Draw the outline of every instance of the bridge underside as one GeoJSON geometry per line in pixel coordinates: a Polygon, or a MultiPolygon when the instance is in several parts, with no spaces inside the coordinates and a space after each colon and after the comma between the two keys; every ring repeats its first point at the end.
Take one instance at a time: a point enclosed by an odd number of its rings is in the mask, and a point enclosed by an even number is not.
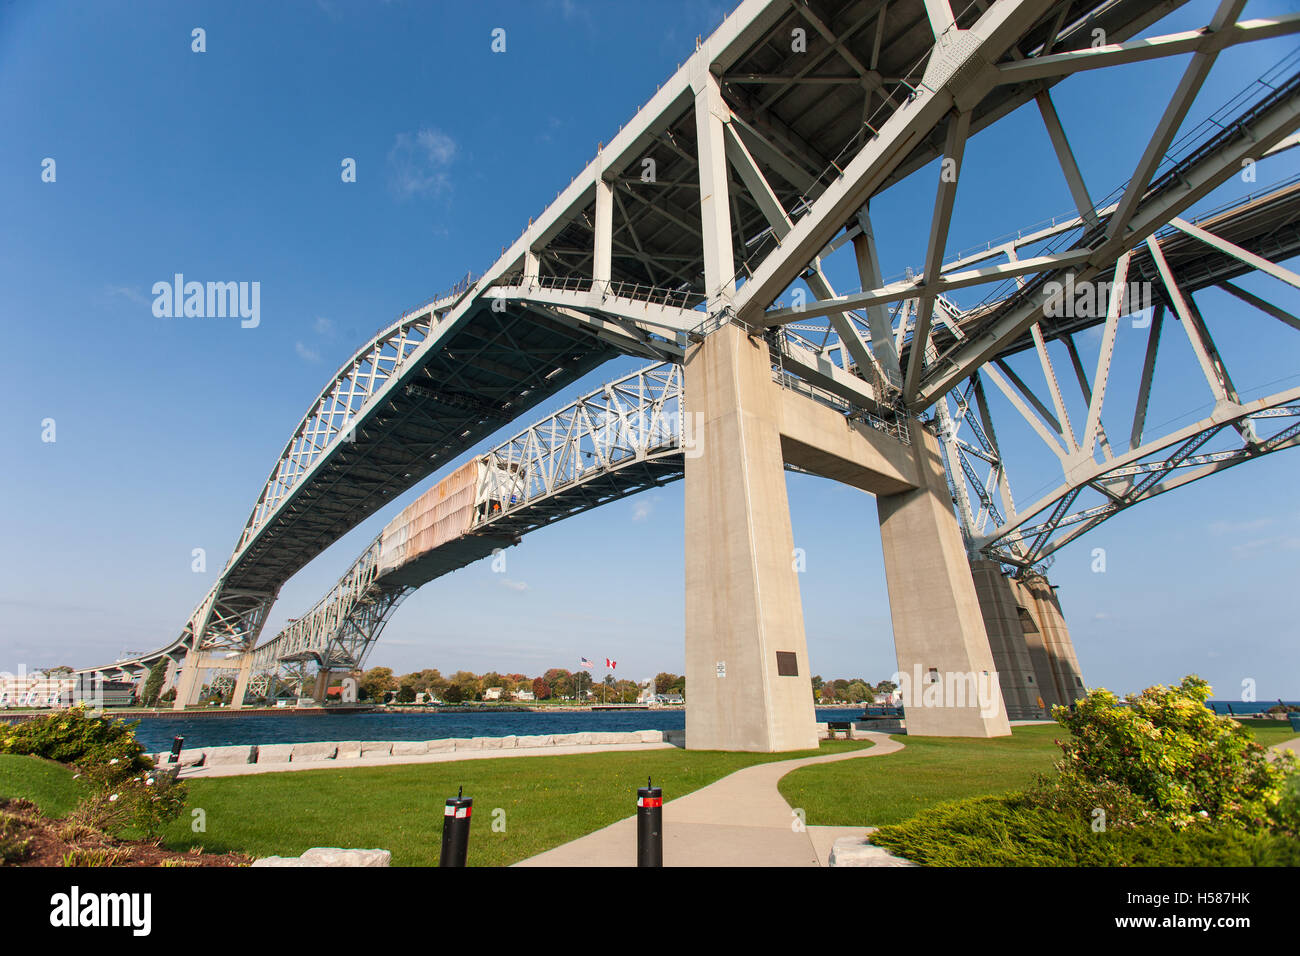
{"type": "MultiPolygon", "coordinates": [[[[1175,468],[1198,466],[1163,488],[1299,442],[1294,426],[1263,436],[1263,421],[1300,416],[1300,394],[1241,400],[1191,295],[1217,285],[1298,329],[1300,320],[1231,283],[1252,269],[1298,284],[1277,262],[1300,251],[1296,184],[1190,226],[1178,218],[1243,167],[1281,147],[1300,122],[1300,75],[1270,76],[1205,136],[1173,140],[1222,48],[1300,31],[1298,17],[1237,22],[1242,0],[1223,0],[1205,30],[1129,41],[1178,4],[1147,0],[1002,0],[953,6],[941,0],[745,0],[485,273],[381,330],[328,384],[280,455],[227,566],[177,639],[147,660],[185,658],[178,707],[198,693],[200,671],[241,652],[234,697],[271,666],[358,667],[402,597],[427,581],[489,555],[536,528],[678,477],[686,478],[686,628],[690,747],[791,750],[815,743],[807,654],[783,471],[788,466],[854,485],[876,495],[900,673],[980,681],[1017,670],[1004,707],[989,711],[987,693],[908,707],[909,732],[987,736],[1007,733],[1007,712],[1069,698],[1072,652],[1050,590],[1035,575],[1083,489],[1108,495],[1107,506],[1080,516],[1080,531],[1155,492],[1175,468]],[[475,463],[482,479],[436,546],[407,547],[407,528],[388,528],[310,613],[258,647],[261,626],[283,582],[350,529],[500,428],[617,354],[681,363],[678,443],[600,438],[584,401],[552,420],[551,439],[533,428],[475,463]],[[1102,314],[1049,316],[1050,283],[1113,277],[1149,282],[1185,331],[1217,402],[1210,422],[1152,440],[1143,427],[1163,312],[1157,310],[1129,451],[1113,446],[1100,422],[1120,304],[1102,314]],[[966,141],[1028,103],[1038,107],[1079,214],[1028,255],[1016,241],[995,248],[1008,262],[981,267],[990,255],[944,263],[966,141]],[[1136,170],[1111,200],[1091,201],[1050,94],[1068,74],[1178,54],[1190,60],[1136,170]],[[924,263],[904,281],[883,283],[869,207],[876,195],[942,157],[924,263]],[[991,380],[1059,459],[1065,484],[1017,516],[982,383],[991,380]],[[1082,429],[1073,430],[1047,344],[1068,348],[1086,408],[1082,429]],[[854,256],[862,292],[836,295],[821,261],[843,249],[854,256]],[[1040,399],[1007,363],[1023,354],[1039,358],[1049,398],[1040,399]],[[1102,325],[1103,349],[1090,381],[1073,336],[1102,325]],[[1197,455],[1206,440],[1230,430],[1245,442],[1237,458],[1197,455]],[[1039,643],[1015,636],[1015,607],[1034,610],[1039,643]],[[949,297],[983,282],[996,286],[979,305],[961,309],[949,297]],[[776,300],[801,282],[814,297],[790,309],[776,300]],[[1018,583],[998,583],[1005,563],[1021,567],[1018,583]],[[971,454],[992,468],[987,482],[970,469],[971,454]]],[[[671,372],[653,401],[607,388],[606,416],[639,406],[661,414],[671,372]]]]}

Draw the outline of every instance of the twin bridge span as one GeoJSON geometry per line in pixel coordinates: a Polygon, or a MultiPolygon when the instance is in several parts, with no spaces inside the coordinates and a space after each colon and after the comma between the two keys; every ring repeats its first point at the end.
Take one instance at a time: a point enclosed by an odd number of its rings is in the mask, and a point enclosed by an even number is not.
{"type": "MultiPolygon", "coordinates": [[[[689,747],[782,751],[816,744],[808,664],[783,469],[789,467],[849,483],[876,496],[900,673],[997,675],[1005,708],[948,698],[908,708],[909,733],[987,736],[1008,733],[1007,720],[1071,698],[1083,687],[1064,622],[1043,572],[1055,551],[1119,512],[1178,486],[1300,442],[1300,389],[1273,391],[1231,373],[1240,346],[1300,331],[1300,320],[1275,300],[1300,281],[1283,263],[1300,252],[1300,192],[1286,175],[1300,126],[1300,55],[1287,56],[1244,90],[1213,90],[1211,68],[1226,48],[1300,33],[1300,16],[1242,19],[1244,0],[1224,0],[1203,29],[1161,33],[1159,22],[1178,2],[997,0],[955,8],[943,0],[748,0],[740,5],[483,274],[386,326],[328,382],[283,449],[220,576],[174,640],[154,653],[91,671],[136,675],[162,659],[179,665],[177,707],[194,700],[207,670],[233,671],[237,707],[250,683],[285,667],[358,667],[399,601],[418,585],[514,542],[530,529],[681,476],[685,481],[687,735],[689,747]],[[952,259],[946,254],[967,140],[999,135],[1022,105],[1039,118],[1075,211],[952,259]],[[1082,135],[1052,96],[1072,75],[1174,56],[1183,70],[1130,178],[1102,198],[1087,184],[1075,149],[1108,150],[1104,135],[1082,135]],[[268,610],[286,580],[344,533],[589,371],[620,354],[654,361],[454,470],[394,520],[315,608],[269,641],[259,642],[268,610]],[[934,203],[908,213],[929,223],[925,257],[906,276],[886,282],[877,252],[892,227],[872,212],[872,197],[910,178],[933,183],[934,203]],[[1216,203],[1217,190],[1258,166],[1263,188],[1216,203]],[[1082,308],[1072,293],[1100,282],[1153,295],[1104,295],[1082,308]],[[827,276],[841,258],[859,276],[860,290],[837,293],[827,276]],[[1200,95],[1224,105],[1192,128],[1183,122],[1200,95]],[[1022,469],[1048,484],[1026,498],[1012,493],[1022,469]],[[1029,437],[1008,456],[998,438],[1017,429],[1029,437]],[[1223,336],[1226,297],[1241,303],[1223,336]]],[[[1015,191],[1020,171],[1008,162],[1003,185],[1015,191]]],[[[1298,373],[1283,351],[1281,383],[1298,373]]]]}

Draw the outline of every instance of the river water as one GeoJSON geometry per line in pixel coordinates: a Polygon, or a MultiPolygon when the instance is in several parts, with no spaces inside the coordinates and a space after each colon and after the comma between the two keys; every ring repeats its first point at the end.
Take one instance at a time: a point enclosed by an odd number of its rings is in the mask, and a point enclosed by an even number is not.
{"type": "MultiPolygon", "coordinates": [[[[224,715],[193,718],[152,717],[141,720],[135,734],[147,752],[169,751],[174,736],[183,735],[185,748],[233,745],[359,740],[364,741],[416,741],[451,738],[645,730],[680,730],[685,728],[685,712],[680,709],[624,711],[576,711],[548,710],[521,712],[400,713],[224,715]]],[[[855,719],[861,715],[863,708],[817,708],[818,721],[855,719]]]]}

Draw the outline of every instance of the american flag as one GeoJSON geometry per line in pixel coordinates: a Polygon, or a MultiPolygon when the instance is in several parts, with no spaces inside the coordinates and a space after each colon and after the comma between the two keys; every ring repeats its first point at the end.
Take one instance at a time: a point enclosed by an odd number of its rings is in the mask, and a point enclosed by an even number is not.
{"type": "Polygon", "coordinates": [[[594,668],[594,663],[584,657],[583,656],[580,660],[581,666],[585,668],[590,669],[594,668]]]}
{"type": "Polygon", "coordinates": [[[616,668],[616,662],[606,657],[606,667],[612,670],[616,668]]]}

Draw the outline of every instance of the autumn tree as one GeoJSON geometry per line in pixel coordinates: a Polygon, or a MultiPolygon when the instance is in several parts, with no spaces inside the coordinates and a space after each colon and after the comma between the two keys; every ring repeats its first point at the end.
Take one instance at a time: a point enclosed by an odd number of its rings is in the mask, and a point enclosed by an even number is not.
{"type": "Polygon", "coordinates": [[[553,668],[546,671],[543,678],[550,687],[552,695],[558,697],[571,697],[574,693],[574,680],[571,672],[561,668],[553,668]]]}
{"type": "Polygon", "coordinates": [[[359,690],[365,698],[382,703],[386,698],[386,693],[397,689],[398,683],[391,669],[387,667],[374,667],[364,673],[359,684],[359,690]]]}

